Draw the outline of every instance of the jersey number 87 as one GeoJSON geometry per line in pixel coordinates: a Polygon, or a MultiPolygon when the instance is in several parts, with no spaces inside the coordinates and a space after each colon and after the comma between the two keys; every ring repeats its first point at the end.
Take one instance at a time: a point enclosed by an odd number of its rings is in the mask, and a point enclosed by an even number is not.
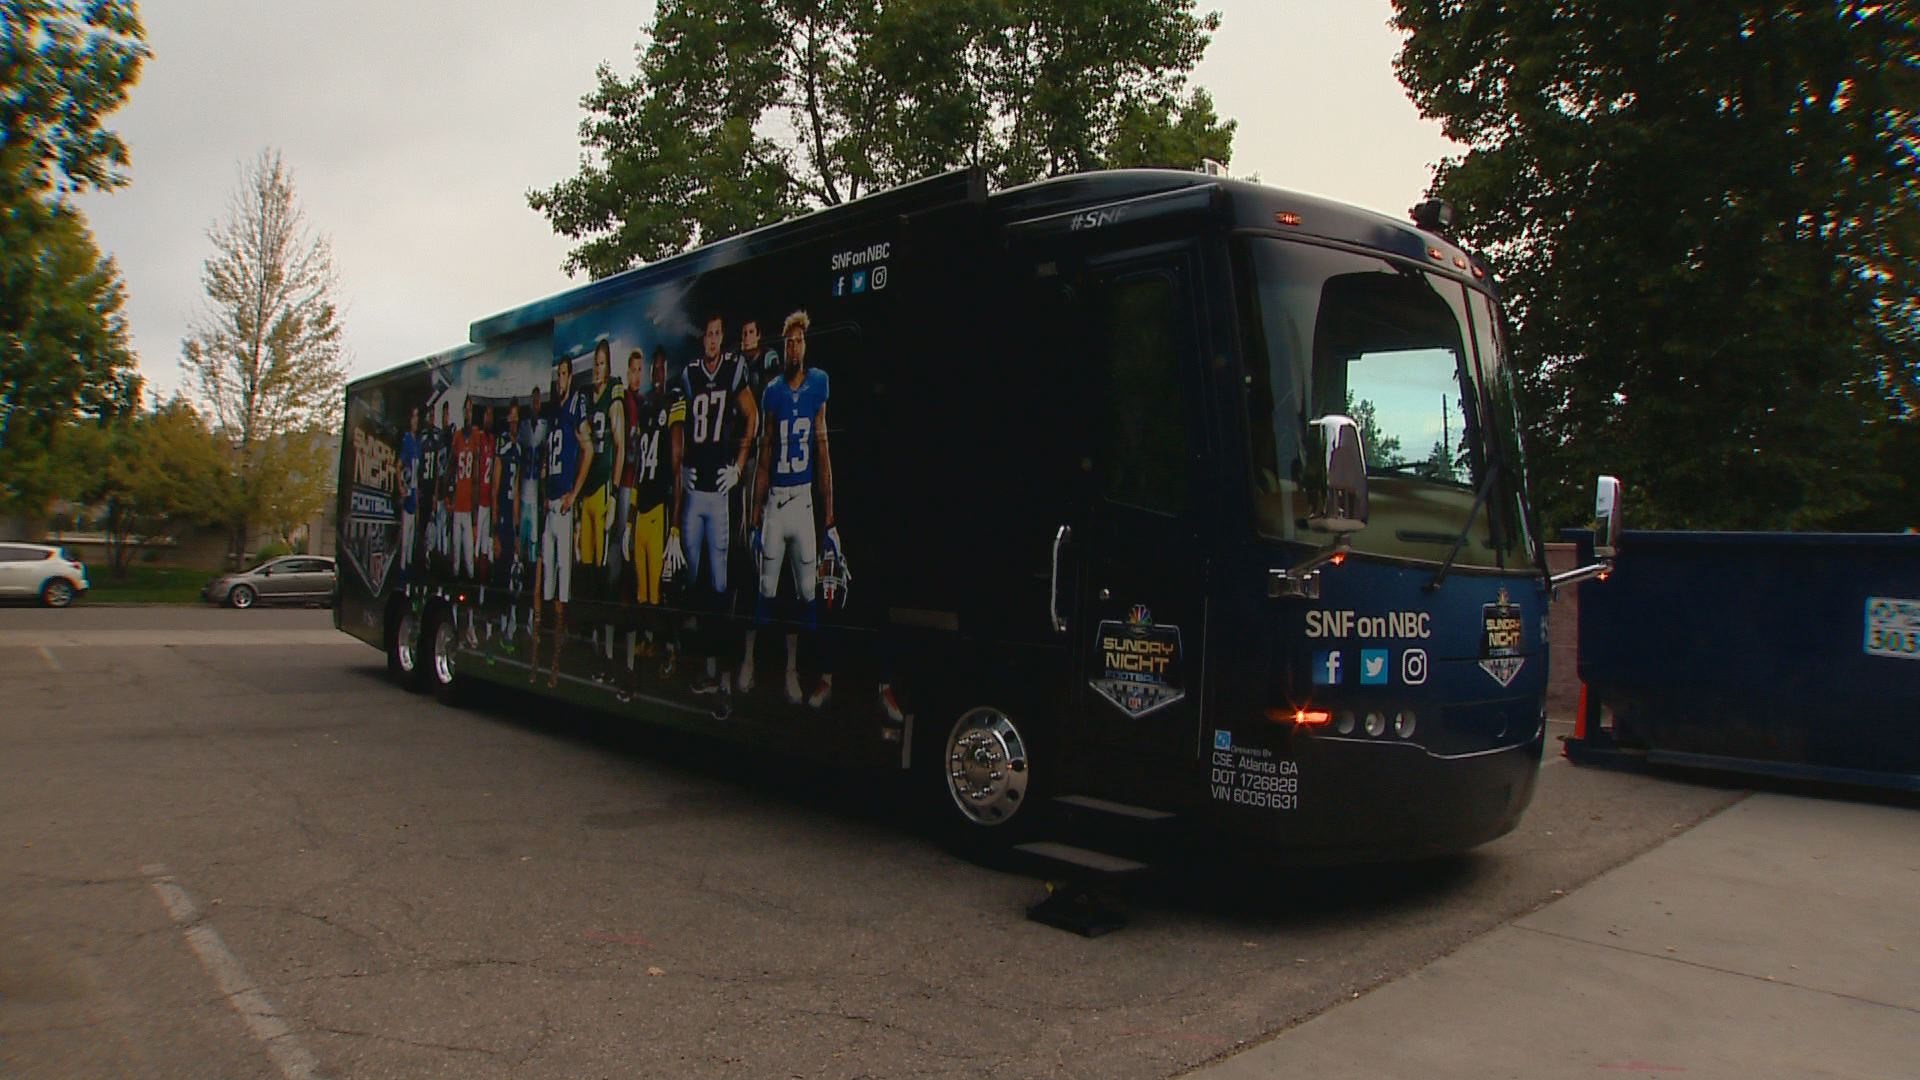
{"type": "Polygon", "coordinates": [[[713,389],[697,395],[692,402],[692,410],[694,418],[693,431],[693,442],[703,444],[709,441],[718,441],[721,437],[721,427],[727,405],[725,390],[713,389]]]}

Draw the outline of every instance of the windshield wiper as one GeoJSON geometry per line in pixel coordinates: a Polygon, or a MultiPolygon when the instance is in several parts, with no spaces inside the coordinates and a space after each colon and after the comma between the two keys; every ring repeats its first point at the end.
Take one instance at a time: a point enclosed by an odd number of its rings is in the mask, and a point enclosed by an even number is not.
{"type": "Polygon", "coordinates": [[[1468,518],[1434,579],[1424,587],[1427,592],[1437,590],[1443,583],[1470,534],[1482,506],[1487,501],[1500,468],[1500,460],[1496,458],[1489,463],[1486,474],[1471,506],[1468,518]]]}

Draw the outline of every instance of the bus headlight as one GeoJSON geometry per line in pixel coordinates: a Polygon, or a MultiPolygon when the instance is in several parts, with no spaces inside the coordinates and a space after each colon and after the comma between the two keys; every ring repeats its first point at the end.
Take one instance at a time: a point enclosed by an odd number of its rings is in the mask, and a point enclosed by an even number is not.
{"type": "Polygon", "coordinates": [[[1407,709],[1397,712],[1394,721],[1394,730],[1397,736],[1403,739],[1411,738],[1416,731],[1417,723],[1417,716],[1412,710],[1407,709]]]}
{"type": "Polygon", "coordinates": [[[1339,710],[1336,719],[1336,731],[1342,735],[1351,735],[1356,728],[1356,716],[1352,710],[1339,710]]]}
{"type": "Polygon", "coordinates": [[[1386,717],[1381,712],[1371,711],[1365,715],[1364,725],[1366,733],[1369,737],[1379,737],[1385,732],[1387,724],[1386,717]]]}

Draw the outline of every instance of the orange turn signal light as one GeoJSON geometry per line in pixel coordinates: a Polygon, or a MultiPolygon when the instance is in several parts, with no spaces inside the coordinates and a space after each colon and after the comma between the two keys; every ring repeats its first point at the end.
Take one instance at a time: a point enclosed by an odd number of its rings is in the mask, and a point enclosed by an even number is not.
{"type": "Polygon", "coordinates": [[[1309,709],[1297,709],[1289,710],[1278,708],[1268,708],[1266,714],[1270,721],[1277,723],[1290,723],[1298,727],[1317,727],[1329,725],[1333,719],[1329,710],[1309,709]]]}
{"type": "Polygon", "coordinates": [[[1297,212],[1287,211],[1278,211],[1274,216],[1277,223],[1284,226],[1297,227],[1303,223],[1301,217],[1297,212]]]}

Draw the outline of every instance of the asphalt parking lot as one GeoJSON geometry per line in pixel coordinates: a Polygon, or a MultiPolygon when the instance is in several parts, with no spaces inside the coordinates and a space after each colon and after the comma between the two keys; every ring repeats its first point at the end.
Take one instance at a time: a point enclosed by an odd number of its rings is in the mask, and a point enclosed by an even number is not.
{"type": "Polygon", "coordinates": [[[1466,857],[1390,870],[1273,872],[1231,864],[1154,886],[1136,900],[1128,930],[1089,941],[1024,920],[1039,879],[954,858],[906,821],[898,804],[857,779],[509,699],[458,711],[388,685],[380,654],[331,630],[328,612],[85,607],[0,610],[0,1076],[1002,1076],[1167,1077],[1220,1058],[1447,953],[1724,809],[1741,791],[1546,764],[1534,806],[1519,831],[1466,857]]]}

